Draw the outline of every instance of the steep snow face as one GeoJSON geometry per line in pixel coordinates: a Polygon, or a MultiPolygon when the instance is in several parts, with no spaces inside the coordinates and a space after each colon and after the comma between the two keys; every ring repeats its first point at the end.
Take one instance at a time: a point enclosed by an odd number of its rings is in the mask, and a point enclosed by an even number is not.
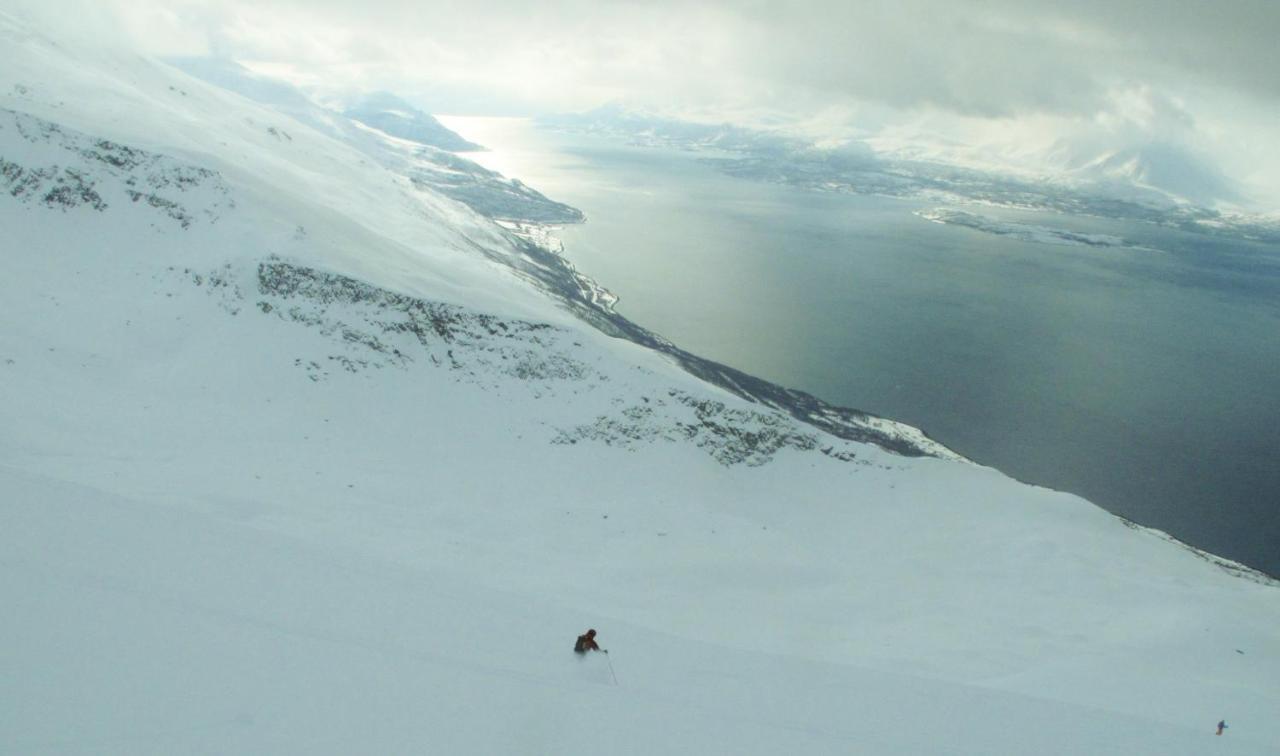
{"type": "Polygon", "coordinates": [[[144,60],[63,49],[0,15],[0,159],[0,323],[0,599],[11,611],[0,627],[0,751],[23,753],[307,752],[804,753],[1266,753],[1280,737],[1280,592],[1265,578],[1127,525],[1076,497],[1027,486],[947,455],[904,427],[811,404],[812,422],[801,422],[792,397],[756,386],[730,369],[605,334],[574,315],[626,336],[626,326],[557,292],[550,257],[477,213],[388,169],[357,144],[144,60]],[[939,456],[904,456],[827,431],[877,430],[939,456]],[[611,655],[578,660],[567,649],[591,625],[611,655]],[[1212,725],[1225,716],[1232,729],[1217,739],[1212,725]]]}
{"type": "MultiPolygon", "coordinates": [[[[531,220],[543,223],[575,223],[584,220],[581,212],[562,203],[555,202],[517,180],[509,180],[435,144],[450,144],[449,149],[481,149],[438,124],[439,128],[456,138],[456,143],[447,138],[436,140],[398,136],[400,129],[379,130],[375,119],[361,118],[362,110],[350,111],[345,115],[318,106],[292,85],[257,75],[232,62],[200,58],[188,58],[171,61],[181,70],[212,84],[250,99],[360,151],[370,160],[408,180],[415,186],[434,190],[466,205],[486,217],[513,220],[531,220]]],[[[372,104],[400,102],[388,94],[369,99],[372,104]]],[[[402,108],[413,109],[401,102],[402,108]]]]}
{"type": "MultiPolygon", "coordinates": [[[[281,239],[291,239],[301,227],[310,240],[311,254],[338,268],[402,288],[425,288],[450,301],[470,301],[490,310],[532,313],[555,319],[557,308],[490,259],[511,254],[508,236],[488,221],[456,202],[416,188],[407,177],[386,171],[357,145],[349,145],[281,114],[174,72],[167,66],[105,51],[67,51],[16,22],[2,18],[5,42],[13,52],[0,78],[0,105],[80,133],[85,140],[106,139],[216,172],[223,183],[250,198],[241,204],[238,221],[252,228],[270,227],[281,239]]],[[[241,254],[262,255],[263,249],[240,249],[241,254]]]]}

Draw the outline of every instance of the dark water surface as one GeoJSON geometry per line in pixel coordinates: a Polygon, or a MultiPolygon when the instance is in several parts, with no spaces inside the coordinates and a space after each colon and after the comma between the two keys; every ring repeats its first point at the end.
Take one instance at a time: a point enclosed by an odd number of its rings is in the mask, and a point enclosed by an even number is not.
{"type": "Polygon", "coordinates": [[[827,400],[916,425],[962,454],[1026,481],[1079,494],[1115,513],[1276,575],[1280,573],[1280,248],[1123,222],[1023,211],[964,208],[1008,221],[1118,236],[1152,249],[1050,245],[928,222],[912,214],[936,203],[818,192],[727,177],[691,154],[534,130],[527,122],[469,119],[450,123],[494,151],[478,159],[586,212],[588,223],[562,231],[566,257],[620,297],[619,312],[694,352],[827,400]]]}

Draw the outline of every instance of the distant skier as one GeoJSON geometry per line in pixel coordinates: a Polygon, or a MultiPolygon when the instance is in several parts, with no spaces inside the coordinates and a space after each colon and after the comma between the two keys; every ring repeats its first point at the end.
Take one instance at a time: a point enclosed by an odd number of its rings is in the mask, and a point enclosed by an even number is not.
{"type": "Polygon", "coordinates": [[[1218,723],[1217,728],[1216,735],[1222,735],[1227,726],[1224,719],[1218,723]]]}
{"type": "Polygon", "coordinates": [[[608,654],[607,650],[601,649],[595,640],[596,630],[590,628],[585,634],[578,636],[575,644],[574,651],[580,654],[584,654],[589,651],[602,651],[608,654]]]}

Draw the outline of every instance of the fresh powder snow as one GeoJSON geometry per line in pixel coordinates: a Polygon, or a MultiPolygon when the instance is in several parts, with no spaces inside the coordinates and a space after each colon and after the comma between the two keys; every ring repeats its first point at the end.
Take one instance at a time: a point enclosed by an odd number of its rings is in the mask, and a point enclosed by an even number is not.
{"type": "Polygon", "coordinates": [[[1266,754],[1280,743],[1280,591],[1274,580],[1117,518],[1077,497],[1013,481],[888,420],[864,419],[882,445],[831,434],[790,411],[689,373],[690,361],[585,322],[582,308],[547,287],[527,238],[411,175],[363,127],[326,128],[132,53],[61,43],[16,17],[0,14],[0,568],[0,752],[20,754],[330,753],[723,754],[1266,754]],[[573,655],[573,638],[591,626],[610,654],[573,655]]]}

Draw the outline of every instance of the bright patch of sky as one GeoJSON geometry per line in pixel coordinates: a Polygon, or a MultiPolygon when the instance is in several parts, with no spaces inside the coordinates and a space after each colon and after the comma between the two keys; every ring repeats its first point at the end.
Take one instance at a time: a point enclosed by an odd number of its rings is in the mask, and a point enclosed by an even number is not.
{"type": "Polygon", "coordinates": [[[1155,0],[898,0],[894,2],[654,2],[480,0],[464,3],[411,0],[173,0],[162,5],[130,0],[76,0],[41,9],[31,0],[13,1],[64,25],[81,25],[88,36],[122,36],[149,54],[225,56],[302,85],[319,96],[338,97],[357,90],[390,89],[436,114],[521,115],[581,110],[612,102],[688,119],[784,126],[828,143],[850,138],[869,139],[880,148],[1036,172],[1070,171],[1110,153],[1176,154],[1214,166],[1240,187],[1241,203],[1265,210],[1280,209],[1280,54],[1280,4],[1264,0],[1162,2],[1155,0]]]}

